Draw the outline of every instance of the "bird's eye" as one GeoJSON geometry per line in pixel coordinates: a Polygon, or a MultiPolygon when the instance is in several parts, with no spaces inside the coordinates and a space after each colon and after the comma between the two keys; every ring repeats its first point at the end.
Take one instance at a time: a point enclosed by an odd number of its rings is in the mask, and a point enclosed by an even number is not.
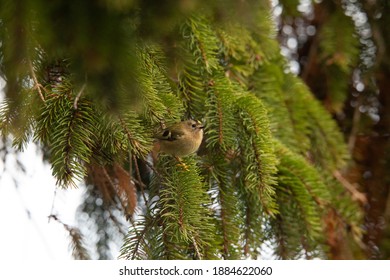
{"type": "Polygon", "coordinates": [[[196,128],[196,124],[192,124],[192,126],[191,124],[192,128],[196,128]]]}
{"type": "Polygon", "coordinates": [[[165,137],[169,136],[170,132],[171,131],[168,130],[164,131],[163,135],[162,133],[163,137],[165,137]]]}

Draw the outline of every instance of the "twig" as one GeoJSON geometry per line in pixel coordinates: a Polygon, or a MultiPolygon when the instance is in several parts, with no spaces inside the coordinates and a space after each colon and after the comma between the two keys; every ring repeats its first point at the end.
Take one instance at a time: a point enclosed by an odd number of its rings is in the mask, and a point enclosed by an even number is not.
{"type": "Polygon", "coordinates": [[[42,101],[45,102],[45,100],[42,92],[41,89],[42,88],[44,89],[42,85],[39,83],[34,71],[34,69],[31,61],[30,58],[27,58],[30,72],[33,80],[34,82],[34,88],[36,88],[42,101]]]}
{"type": "Polygon", "coordinates": [[[161,178],[162,176],[154,166],[154,165],[149,162],[146,160],[144,160],[144,162],[157,176],[161,178]]]}
{"type": "Polygon", "coordinates": [[[354,111],[352,122],[352,126],[350,134],[348,141],[348,148],[350,152],[354,152],[353,151],[356,141],[356,136],[358,132],[359,128],[359,125],[361,117],[360,107],[361,105],[361,100],[362,98],[360,93],[357,99],[357,104],[354,111]]]}
{"type": "Polygon", "coordinates": [[[133,168],[132,157],[131,149],[129,149],[129,158],[128,156],[129,164],[129,172],[130,178],[134,177],[132,176],[133,172],[133,168]]]}
{"type": "Polygon", "coordinates": [[[390,192],[389,192],[387,197],[386,206],[384,213],[384,217],[388,223],[389,221],[390,223],[390,192]]]}
{"type": "Polygon", "coordinates": [[[148,201],[145,194],[144,186],[147,186],[143,183],[139,169],[138,162],[137,164],[137,159],[135,155],[131,156],[133,157],[134,165],[136,173],[137,178],[140,184],[141,192],[142,195],[145,202],[146,205],[148,201]]]}
{"type": "Polygon", "coordinates": [[[192,238],[191,237],[193,243],[196,254],[198,258],[198,260],[202,260],[202,256],[199,250],[199,248],[193,235],[192,238]]]}
{"type": "Polygon", "coordinates": [[[75,110],[76,109],[77,111],[78,104],[79,98],[80,100],[81,95],[85,89],[86,85],[86,83],[84,83],[81,88],[77,95],[76,95],[73,106],[75,110]]]}
{"type": "Polygon", "coordinates": [[[138,253],[138,249],[140,245],[141,241],[142,242],[147,245],[147,241],[146,243],[144,236],[146,233],[148,228],[148,224],[145,225],[141,232],[138,231],[134,221],[131,220],[130,222],[132,227],[133,227],[136,235],[137,241],[136,239],[136,244],[132,253],[132,255],[131,257],[129,256],[125,258],[128,259],[134,260],[136,256],[136,253],[138,253]]]}
{"type": "Polygon", "coordinates": [[[117,228],[119,233],[123,235],[124,237],[126,234],[126,233],[123,228],[124,225],[117,219],[112,211],[108,206],[106,209],[108,211],[110,218],[113,222],[114,224],[117,228]]]}
{"type": "MultiPolygon", "coordinates": [[[[141,193],[146,204],[147,204],[147,201],[146,196],[144,190],[144,186],[146,186],[142,181],[139,168],[137,161],[137,157],[129,152],[130,161],[130,165],[131,169],[133,168],[132,163],[133,160],[134,164],[134,168],[137,179],[136,181],[138,180],[141,189],[141,193]],[[132,161],[131,159],[132,157],[132,161]]],[[[130,131],[128,129],[124,120],[120,117],[119,116],[119,120],[123,129],[126,134],[129,141],[130,142],[131,142],[133,138],[130,131]]],[[[131,172],[129,176],[133,177],[131,172]]],[[[131,178],[134,179],[136,178],[131,178]]]]}
{"type": "Polygon", "coordinates": [[[307,57],[308,57],[306,65],[303,69],[303,72],[301,73],[301,77],[304,82],[307,83],[308,78],[311,70],[312,70],[312,64],[314,64],[315,58],[317,56],[319,40],[318,37],[320,36],[315,36],[309,50],[307,57]]]}
{"type": "Polygon", "coordinates": [[[56,189],[55,187],[54,192],[52,203],[50,214],[49,219],[50,221],[50,217],[55,215],[53,214],[54,212],[55,200],[57,193],[57,187],[56,189]]]}
{"type": "MultiPolygon", "coordinates": [[[[116,191],[115,182],[113,181],[108,173],[107,169],[104,166],[102,169],[102,172],[104,176],[108,182],[109,186],[111,186],[112,189],[116,191]]],[[[104,190],[105,194],[103,194],[103,198],[104,196],[108,197],[107,203],[108,202],[112,202],[110,203],[114,204],[114,199],[108,190],[104,187],[104,190]]],[[[119,195],[119,193],[117,190],[119,201],[123,209],[123,211],[126,211],[125,203],[124,203],[119,195]]]]}
{"type": "Polygon", "coordinates": [[[357,200],[364,205],[367,203],[367,198],[365,194],[358,191],[353,184],[352,184],[342,176],[342,174],[337,170],[336,169],[333,173],[334,177],[351,193],[353,198],[356,200],[357,200]]]}

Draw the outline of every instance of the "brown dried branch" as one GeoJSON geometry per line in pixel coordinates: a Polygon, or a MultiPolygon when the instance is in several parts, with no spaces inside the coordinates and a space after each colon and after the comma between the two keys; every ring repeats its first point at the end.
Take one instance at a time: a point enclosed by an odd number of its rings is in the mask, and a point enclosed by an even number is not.
{"type": "Polygon", "coordinates": [[[135,210],[137,203],[137,194],[134,182],[131,177],[129,173],[122,167],[118,163],[114,163],[113,167],[101,166],[95,164],[91,164],[88,168],[89,180],[91,183],[97,187],[102,195],[104,202],[110,205],[115,205],[116,197],[119,201],[121,210],[125,213],[128,218],[131,217],[135,210]]]}
{"type": "Polygon", "coordinates": [[[104,202],[108,204],[113,204],[114,200],[114,183],[111,179],[104,167],[96,164],[90,164],[88,167],[88,177],[89,183],[90,183],[96,186],[99,190],[102,196],[104,202]]]}
{"type": "Polygon", "coordinates": [[[353,199],[358,201],[363,205],[364,205],[368,202],[365,194],[358,191],[355,186],[348,181],[338,170],[336,170],[333,172],[333,176],[352,194],[353,199]]]}
{"type": "Polygon", "coordinates": [[[120,199],[124,199],[125,203],[125,210],[127,214],[131,216],[134,212],[135,208],[137,204],[137,195],[135,186],[131,179],[131,177],[129,173],[118,164],[114,163],[114,172],[118,181],[118,196],[120,199]]]}
{"type": "Polygon", "coordinates": [[[91,259],[86,248],[85,248],[83,240],[83,236],[80,231],[80,230],[75,227],[70,226],[61,221],[57,216],[52,214],[47,218],[54,220],[62,225],[69,234],[71,241],[72,255],[75,259],[80,260],[87,260],[91,259]]]}

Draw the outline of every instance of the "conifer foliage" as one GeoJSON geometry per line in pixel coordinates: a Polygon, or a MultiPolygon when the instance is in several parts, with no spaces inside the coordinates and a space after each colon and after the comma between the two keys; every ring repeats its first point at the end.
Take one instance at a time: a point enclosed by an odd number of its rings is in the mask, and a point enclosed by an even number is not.
{"type": "MultiPolygon", "coordinates": [[[[260,258],[268,246],[276,258],[294,259],[298,258],[329,257],[329,236],[337,229],[360,240],[361,211],[332,175],[336,171],[341,172],[348,160],[346,146],[335,122],[300,79],[287,71],[285,59],[281,56],[268,1],[217,1],[215,5],[202,1],[172,1],[172,6],[151,1],[66,1],[19,0],[0,2],[0,53],[1,75],[6,80],[5,97],[0,108],[1,132],[3,137],[12,137],[14,147],[21,151],[31,141],[37,143],[45,152],[58,186],[64,188],[87,185],[92,198],[100,198],[112,221],[106,227],[114,227],[118,222],[114,212],[128,218],[129,226],[123,240],[120,257],[127,259],[227,259],[260,258]],[[198,119],[205,124],[205,140],[197,154],[183,158],[184,168],[171,156],[161,154],[152,159],[153,136],[156,131],[170,124],[188,118],[198,119]],[[336,229],[329,227],[331,212],[341,226],[336,229]],[[163,8],[171,12],[164,14],[158,12],[163,8]]],[[[85,206],[83,211],[98,211],[85,206]]],[[[324,46],[325,52],[335,51],[324,46]]],[[[325,29],[322,36],[330,36],[325,29]]]]}

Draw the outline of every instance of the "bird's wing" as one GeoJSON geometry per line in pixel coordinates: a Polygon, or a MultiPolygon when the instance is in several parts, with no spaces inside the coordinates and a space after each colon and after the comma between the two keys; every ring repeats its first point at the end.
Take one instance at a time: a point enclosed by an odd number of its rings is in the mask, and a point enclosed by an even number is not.
{"type": "Polygon", "coordinates": [[[174,141],[179,139],[183,136],[183,132],[175,130],[176,129],[170,129],[168,128],[164,130],[159,134],[158,134],[156,138],[161,139],[159,140],[174,141]]]}

